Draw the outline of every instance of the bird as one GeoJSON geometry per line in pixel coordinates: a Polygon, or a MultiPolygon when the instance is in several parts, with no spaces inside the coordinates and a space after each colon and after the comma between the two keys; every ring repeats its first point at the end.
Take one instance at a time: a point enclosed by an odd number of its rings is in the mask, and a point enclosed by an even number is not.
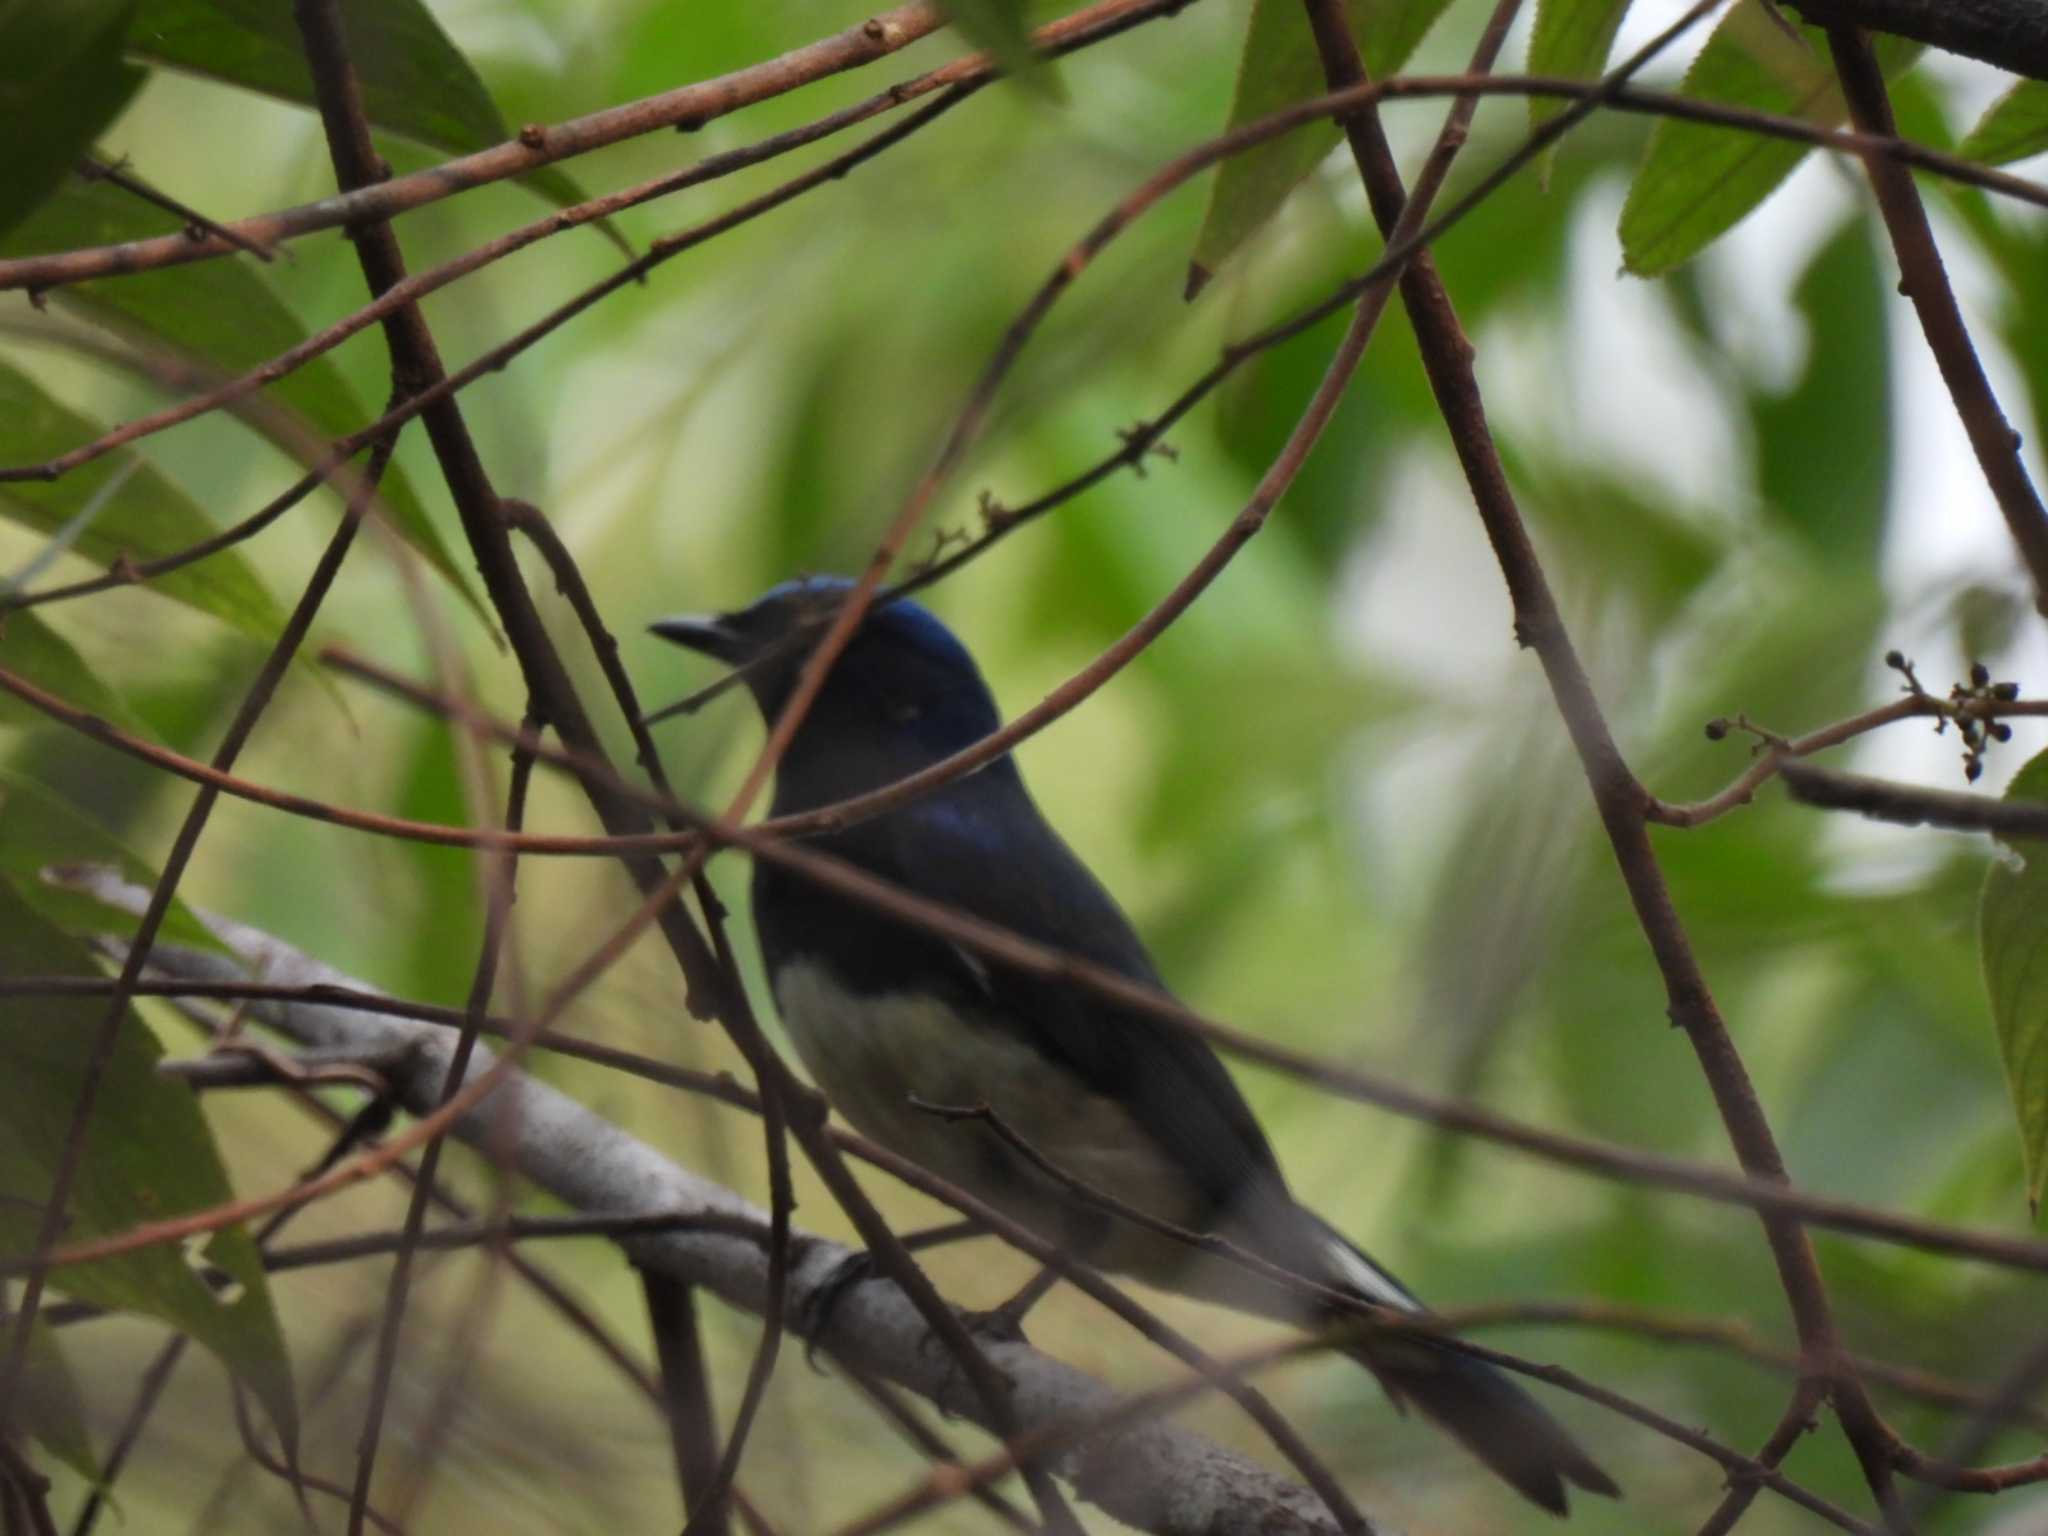
{"type": "MultiPolygon", "coordinates": [[[[1226,1242],[1315,1285],[1417,1318],[1428,1315],[1413,1293],[1292,1194],[1270,1142],[1218,1056],[1201,1036],[1062,977],[1031,973],[812,882],[781,863],[755,859],[750,899],[765,975],[790,1041],[825,1099],[855,1130],[975,1195],[1036,1234],[1102,1270],[1310,1328],[1333,1316],[1268,1274],[1205,1253],[1115,1208],[1226,1242]],[[933,1113],[941,1106],[980,1108],[981,1117],[933,1113]]],[[[911,802],[804,840],[872,876],[1158,991],[1167,989],[1129,918],[1038,808],[1008,754],[911,802]]],[[[890,784],[972,745],[1000,728],[998,704],[966,646],[927,608],[901,597],[872,605],[828,672],[777,764],[772,816],[807,812],[890,784]]],[[[1568,1486],[1613,1497],[1621,1490],[1535,1399],[1493,1366],[1421,1334],[1380,1331],[1349,1347],[1399,1406],[1414,1405],[1526,1498],[1558,1516],[1568,1513],[1568,1486]]],[[[658,620],[652,633],[735,668],[769,723],[783,711],[812,647],[852,586],[841,577],[787,580],[736,612],[658,620]]]]}

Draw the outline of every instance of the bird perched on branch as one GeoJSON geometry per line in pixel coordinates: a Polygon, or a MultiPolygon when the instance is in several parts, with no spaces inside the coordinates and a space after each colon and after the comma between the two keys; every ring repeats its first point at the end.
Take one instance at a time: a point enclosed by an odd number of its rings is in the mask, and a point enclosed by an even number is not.
{"type": "MultiPolygon", "coordinates": [[[[751,898],[766,971],[786,1028],[817,1085],[851,1125],[1091,1263],[1177,1291],[1310,1327],[1333,1319],[1317,1288],[1413,1315],[1424,1309],[1402,1285],[1291,1195],[1267,1139],[1218,1058],[1201,1036],[1081,985],[985,956],[766,860],[756,860],[751,898]],[[1310,1285],[1298,1286],[1130,1219],[1133,1211],[1185,1233],[1211,1234],[1310,1285]]],[[[1124,913],[1037,809],[1009,755],[900,807],[805,841],[923,899],[999,926],[1163,994],[1165,987],[1124,913]]],[[[892,783],[978,742],[1000,726],[994,699],[964,645],[928,610],[901,599],[869,612],[827,676],[778,765],[773,814],[807,812],[892,783]]],[[[1415,1334],[1376,1333],[1350,1349],[1399,1403],[1413,1403],[1531,1501],[1563,1514],[1569,1485],[1612,1496],[1618,1487],[1527,1393],[1490,1365],[1415,1334]]],[[[804,662],[849,588],[843,580],[814,579],[781,585],[737,613],[661,620],[653,632],[737,668],[771,723],[788,701],[804,662]]]]}

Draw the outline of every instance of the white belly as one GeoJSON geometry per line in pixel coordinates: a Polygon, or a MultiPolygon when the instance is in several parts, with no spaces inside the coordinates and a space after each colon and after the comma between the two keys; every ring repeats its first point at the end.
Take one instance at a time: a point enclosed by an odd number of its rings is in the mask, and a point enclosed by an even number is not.
{"type": "Polygon", "coordinates": [[[785,1025],[813,1079],[838,1113],[859,1132],[985,1201],[1023,1226],[1101,1269],[1128,1272],[1162,1287],[1282,1318],[1303,1320],[1304,1303],[1243,1268],[1101,1210],[1034,1167],[983,1122],[952,1120],[915,1108],[912,1100],[956,1108],[987,1105],[1009,1128],[1064,1172],[1120,1204],[1192,1232],[1218,1232],[1256,1255],[1402,1306],[1407,1298],[1352,1251],[1294,1224],[1304,1218],[1278,1183],[1246,1191],[1256,1208],[1218,1211],[1132,1115],[995,1024],[978,1024],[927,998],[899,994],[863,998],[836,985],[818,964],[800,961],[785,964],[776,977],[776,997],[785,1025]]]}
{"type": "MultiPolygon", "coordinates": [[[[956,1107],[987,1105],[1014,1132],[1067,1173],[1125,1205],[1179,1225],[1207,1225],[1201,1197],[1128,1113],[997,1026],[970,1023],[932,999],[905,995],[857,996],[839,987],[814,963],[798,961],[783,966],[775,990],[780,1013],[806,1067],[835,1109],[858,1131],[983,1199],[1050,1240],[1066,1242],[1105,1221],[1028,1164],[983,1123],[949,1120],[915,1108],[911,1100],[956,1107]]],[[[1112,1235],[1088,1257],[1105,1267],[1150,1270],[1129,1239],[1145,1235],[1125,1222],[1108,1222],[1112,1235]]]]}

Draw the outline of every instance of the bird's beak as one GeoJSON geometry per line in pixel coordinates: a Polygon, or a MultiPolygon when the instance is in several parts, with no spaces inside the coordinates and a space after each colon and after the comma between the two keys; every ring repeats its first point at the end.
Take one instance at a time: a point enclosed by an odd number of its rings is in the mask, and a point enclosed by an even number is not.
{"type": "Polygon", "coordinates": [[[734,666],[741,665],[747,658],[747,647],[743,638],[727,620],[719,616],[683,615],[657,621],[648,627],[651,633],[734,666]]]}

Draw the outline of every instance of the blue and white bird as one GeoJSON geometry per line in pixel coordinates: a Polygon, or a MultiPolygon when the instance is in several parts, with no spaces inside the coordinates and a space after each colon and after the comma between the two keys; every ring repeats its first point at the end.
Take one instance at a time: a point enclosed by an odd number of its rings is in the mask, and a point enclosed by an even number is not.
{"type": "MultiPolygon", "coordinates": [[[[918,1105],[987,1106],[1019,1137],[1079,1182],[1181,1229],[1213,1234],[1314,1283],[1409,1313],[1422,1305],[1396,1280],[1292,1196],[1265,1135],[1217,1056],[1201,1038],[1068,983],[1014,969],[757,860],[751,899],[767,976],[789,1034],[815,1083],[850,1125],[1094,1264],[1179,1292],[1313,1327],[1314,1305],[1253,1272],[1091,1206],[1033,1165],[987,1123],[943,1118],[918,1105]]],[[[811,844],[916,894],[1164,991],[1165,987],[1125,914],[1040,813],[1009,755],[904,807],[811,840],[811,844]]],[[[967,649],[934,615],[910,601],[871,610],[828,676],[778,766],[773,814],[800,813],[884,786],[950,756],[999,728],[998,708],[967,649]]],[[[1352,1350],[1399,1403],[1413,1403],[1530,1500],[1561,1515],[1570,1485],[1612,1496],[1618,1487],[1526,1392],[1484,1362],[1422,1340],[1382,1335],[1352,1350]]],[[[653,632],[745,671],[745,681],[767,719],[780,713],[813,640],[848,591],[844,580],[787,582],[733,614],[661,620],[653,632]]]]}

